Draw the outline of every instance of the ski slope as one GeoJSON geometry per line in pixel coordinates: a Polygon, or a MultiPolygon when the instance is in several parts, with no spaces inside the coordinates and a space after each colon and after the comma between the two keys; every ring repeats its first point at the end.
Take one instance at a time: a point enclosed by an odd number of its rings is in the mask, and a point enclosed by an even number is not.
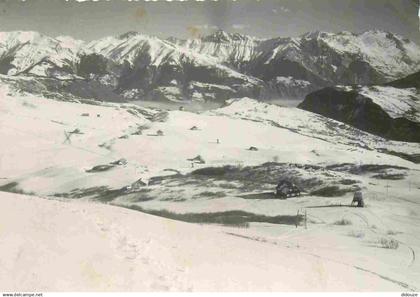
{"type": "Polygon", "coordinates": [[[63,97],[58,100],[18,92],[4,83],[0,89],[0,138],[5,145],[0,146],[0,198],[0,288],[14,291],[254,291],[419,291],[420,265],[416,257],[420,252],[419,223],[420,165],[392,155],[381,153],[380,148],[413,154],[419,151],[419,144],[388,141],[342,124],[302,110],[266,104],[247,98],[230,101],[227,106],[202,113],[175,110],[166,111],[125,104],[104,103],[63,97]],[[272,199],[273,184],[266,181],[280,173],[263,164],[283,166],[298,179],[313,179],[325,186],[348,182],[364,190],[367,208],[348,208],[353,192],[328,197],[307,193],[301,198],[284,200],[272,199]],[[99,201],[126,207],[136,206],[148,211],[165,211],[176,214],[197,214],[232,211],[249,212],[257,216],[293,216],[308,212],[307,227],[251,221],[246,228],[188,224],[109,205],[99,204],[99,201]],[[193,170],[228,165],[248,174],[241,180],[231,176],[194,178],[193,170]],[[109,199],[108,192],[122,189],[141,179],[145,182],[161,175],[174,177],[159,184],[141,187],[138,191],[109,199]],[[189,160],[199,155],[205,160],[204,164],[194,164],[189,160]],[[357,172],[358,165],[368,165],[374,169],[357,172]],[[258,175],[252,175],[255,166],[260,166],[258,175]],[[65,133],[76,131],[68,140],[65,133]],[[255,177],[256,185],[246,184],[255,177]],[[389,243],[397,244],[397,248],[387,247],[389,243]],[[24,193],[30,197],[5,192],[24,193]],[[253,145],[258,151],[248,150],[253,145]],[[40,198],[59,199],[55,201],[40,198]]]}
{"type": "MultiPolygon", "coordinates": [[[[54,201],[2,192],[0,198],[2,213],[0,220],[0,287],[5,291],[287,291],[406,291],[413,288],[403,287],[398,281],[340,262],[302,252],[298,249],[248,239],[243,236],[233,236],[226,232],[209,227],[189,224],[160,218],[120,208],[83,202],[72,202],[54,201]]],[[[308,244],[313,239],[308,236],[308,244]]]]}

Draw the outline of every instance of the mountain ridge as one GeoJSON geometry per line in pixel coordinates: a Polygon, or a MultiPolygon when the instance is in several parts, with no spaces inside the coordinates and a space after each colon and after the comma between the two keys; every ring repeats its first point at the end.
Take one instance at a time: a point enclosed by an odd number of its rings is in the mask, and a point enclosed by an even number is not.
{"type": "Polygon", "coordinates": [[[230,33],[220,30],[208,35],[193,39],[161,38],[134,32],[129,32],[115,36],[110,36],[88,42],[84,42],[67,36],[50,37],[36,32],[27,32],[17,31],[0,33],[0,74],[9,75],[21,75],[78,81],[83,80],[92,88],[98,84],[126,100],[135,100],[140,99],[181,101],[186,100],[209,100],[224,101],[232,97],[247,96],[259,99],[294,98],[302,98],[311,92],[324,87],[339,84],[380,84],[397,79],[420,70],[420,47],[402,36],[378,30],[373,30],[358,34],[349,32],[332,33],[315,31],[306,33],[296,37],[282,37],[263,39],[237,33],[230,33]]]}

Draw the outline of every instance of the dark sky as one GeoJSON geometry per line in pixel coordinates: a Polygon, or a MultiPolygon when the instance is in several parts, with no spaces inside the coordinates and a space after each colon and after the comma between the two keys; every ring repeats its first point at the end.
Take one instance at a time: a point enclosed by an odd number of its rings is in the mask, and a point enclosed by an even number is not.
{"type": "Polygon", "coordinates": [[[377,29],[394,32],[410,38],[416,42],[420,42],[418,11],[418,0],[261,0],[191,1],[180,2],[175,0],[171,2],[163,1],[152,2],[115,0],[111,1],[82,2],[59,0],[27,0],[23,2],[16,0],[0,0],[0,31],[25,30],[34,30],[54,37],[60,35],[70,35],[79,39],[90,40],[109,35],[115,35],[130,31],[137,31],[162,37],[175,36],[184,38],[208,33],[218,28],[233,32],[238,32],[261,37],[286,36],[294,36],[305,32],[318,30],[335,32],[344,30],[356,32],[377,29]]]}

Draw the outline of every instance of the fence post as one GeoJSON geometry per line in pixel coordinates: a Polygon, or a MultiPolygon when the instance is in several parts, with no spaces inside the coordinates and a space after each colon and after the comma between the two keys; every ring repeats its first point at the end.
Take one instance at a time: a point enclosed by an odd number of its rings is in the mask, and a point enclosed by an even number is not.
{"type": "Polygon", "coordinates": [[[307,229],[307,211],[305,208],[305,229],[307,229]]]}
{"type": "Polygon", "coordinates": [[[295,224],[296,228],[298,227],[299,217],[299,210],[298,208],[297,212],[295,224]]]}

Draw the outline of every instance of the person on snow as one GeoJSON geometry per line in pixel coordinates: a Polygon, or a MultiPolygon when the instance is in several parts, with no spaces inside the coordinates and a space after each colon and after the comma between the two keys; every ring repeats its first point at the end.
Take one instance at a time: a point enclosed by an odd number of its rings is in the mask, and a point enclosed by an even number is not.
{"type": "Polygon", "coordinates": [[[353,198],[351,205],[353,206],[356,202],[357,203],[357,207],[364,207],[364,203],[363,196],[362,192],[359,190],[355,192],[353,198]]]}

